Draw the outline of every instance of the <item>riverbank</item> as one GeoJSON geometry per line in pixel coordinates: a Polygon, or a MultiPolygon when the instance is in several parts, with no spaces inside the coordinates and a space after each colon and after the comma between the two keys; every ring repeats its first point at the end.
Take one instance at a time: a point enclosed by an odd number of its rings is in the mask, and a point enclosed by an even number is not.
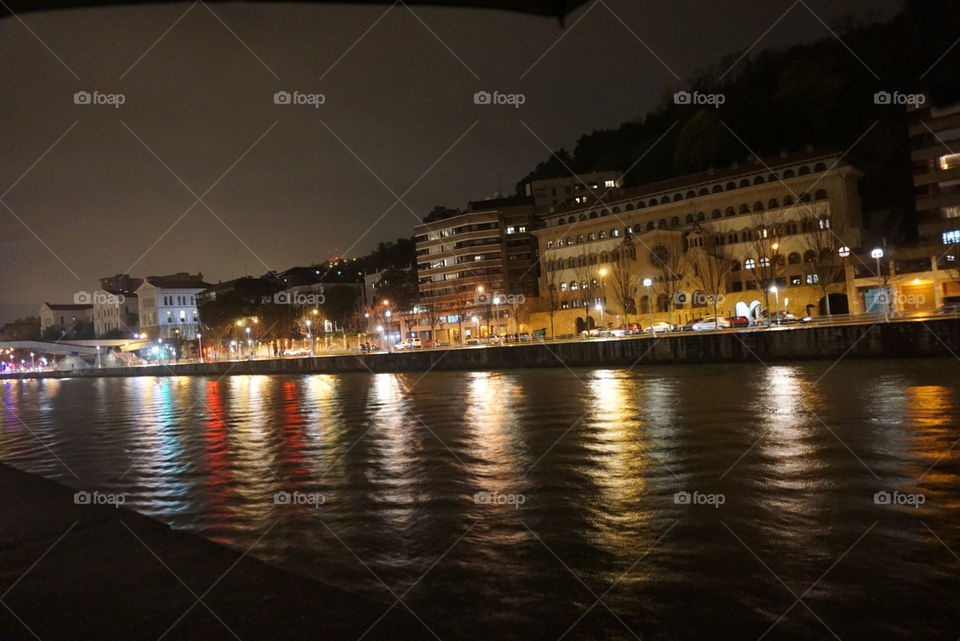
{"type": "MultiPolygon", "coordinates": [[[[0,509],[5,517],[0,522],[0,606],[0,640],[38,638],[48,641],[87,639],[120,640],[183,640],[212,641],[222,639],[357,639],[372,627],[364,639],[433,639],[437,638],[399,603],[380,620],[392,602],[375,602],[289,573],[192,534],[174,530],[149,518],[123,508],[74,504],[74,490],[0,464],[0,509]]],[[[428,621],[430,628],[444,640],[465,638],[428,621]]]]}
{"type": "Polygon", "coordinates": [[[538,367],[627,367],[655,364],[726,362],[771,362],[850,359],[940,357],[960,354],[960,318],[945,318],[932,320],[774,328],[752,331],[697,332],[612,339],[599,339],[446,349],[425,349],[388,353],[334,355],[318,357],[172,364],[138,367],[92,369],[4,375],[4,378],[60,378],[90,376],[221,376],[231,374],[323,373],[503,369],[538,367]]]}

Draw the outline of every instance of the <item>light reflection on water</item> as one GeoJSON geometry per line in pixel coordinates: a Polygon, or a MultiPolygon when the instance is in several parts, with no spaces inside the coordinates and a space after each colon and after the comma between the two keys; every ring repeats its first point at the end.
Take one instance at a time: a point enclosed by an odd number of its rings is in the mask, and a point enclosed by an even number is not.
{"type": "MultiPolygon", "coordinates": [[[[298,573],[383,600],[390,596],[352,555],[356,554],[395,590],[404,590],[423,577],[406,599],[420,615],[497,638],[557,638],[594,602],[595,594],[605,598],[571,633],[572,638],[633,638],[623,624],[644,636],[691,639],[720,630],[756,638],[794,602],[781,579],[800,595],[873,525],[874,529],[804,599],[843,638],[914,635],[956,639],[958,608],[943,595],[957,593],[960,564],[943,545],[960,551],[957,510],[958,430],[957,384],[942,375],[943,362],[840,363],[818,384],[828,364],[680,367],[637,370],[542,370],[408,374],[138,378],[1,382],[0,459],[76,487],[126,492],[128,506],[244,551],[272,526],[252,554],[298,573]],[[872,495],[883,489],[925,493],[921,508],[876,506],[872,495]],[[722,507],[677,505],[672,499],[677,491],[724,494],[722,507]],[[276,505],[272,497],[281,490],[323,494],[323,506],[276,505]],[[524,497],[523,506],[476,503],[477,491],[524,497]],[[696,603],[701,616],[690,618],[689,603],[696,603]]],[[[822,634],[826,629],[799,609],[776,626],[774,638],[822,634]]]]}

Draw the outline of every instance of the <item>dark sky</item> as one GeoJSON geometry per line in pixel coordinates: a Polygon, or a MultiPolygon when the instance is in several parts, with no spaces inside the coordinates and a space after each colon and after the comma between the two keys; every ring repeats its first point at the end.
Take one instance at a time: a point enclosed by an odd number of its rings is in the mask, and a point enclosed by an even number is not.
{"type": "MultiPolygon", "coordinates": [[[[200,270],[211,282],[319,261],[336,254],[361,255],[380,241],[410,234],[415,221],[438,203],[453,206],[506,191],[553,148],[573,146],[579,134],[644,114],[698,68],[751,45],[767,31],[756,50],[822,37],[828,30],[802,5],[789,0],[684,0],[654,3],[610,0],[586,5],[569,17],[565,33],[553,19],[494,11],[394,7],[321,5],[184,4],[42,13],[0,21],[0,141],[0,270],[0,321],[35,312],[43,301],[69,302],[77,290],[92,290],[99,277],[125,271],[137,276],[200,270]],[[479,90],[524,93],[523,107],[473,105],[473,93],[479,90]],[[320,107],[273,104],[275,91],[323,93],[327,101],[320,107]],[[122,107],[73,104],[75,91],[124,94],[122,107]]],[[[828,24],[843,13],[884,18],[900,6],[899,0],[808,0],[807,6],[828,24]]]]}

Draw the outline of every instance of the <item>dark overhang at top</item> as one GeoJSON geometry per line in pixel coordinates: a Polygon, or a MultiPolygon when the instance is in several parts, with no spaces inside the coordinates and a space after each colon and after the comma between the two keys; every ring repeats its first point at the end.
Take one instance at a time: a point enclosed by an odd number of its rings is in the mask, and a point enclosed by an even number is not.
{"type": "MultiPolygon", "coordinates": [[[[406,5],[416,5],[458,8],[465,7],[504,10],[537,15],[555,17],[562,22],[567,15],[586,2],[586,0],[403,0],[406,5]]],[[[168,4],[184,0],[8,0],[0,5],[0,18],[32,12],[104,6],[125,6],[145,4],[168,4]]],[[[396,0],[284,0],[285,2],[348,5],[396,4],[396,0]]],[[[206,0],[216,5],[237,0],[206,0]]],[[[266,0],[259,4],[279,4],[271,0],[266,0]]]]}

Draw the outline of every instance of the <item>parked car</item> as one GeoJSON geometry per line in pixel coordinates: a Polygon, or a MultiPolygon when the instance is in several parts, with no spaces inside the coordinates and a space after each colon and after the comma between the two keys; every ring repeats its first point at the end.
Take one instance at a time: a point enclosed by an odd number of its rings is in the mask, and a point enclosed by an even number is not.
{"type": "Polygon", "coordinates": [[[634,335],[642,333],[641,326],[635,323],[632,323],[628,325],[623,325],[619,327],[612,330],[617,336],[634,335]]]}
{"type": "Polygon", "coordinates": [[[938,313],[945,314],[951,314],[960,313],[960,296],[944,296],[938,313]]]}
{"type": "Polygon", "coordinates": [[[731,327],[731,323],[727,319],[720,317],[707,317],[694,322],[691,328],[694,331],[704,331],[722,329],[731,327]]]}
{"type": "Polygon", "coordinates": [[[729,317],[725,320],[729,321],[731,327],[738,328],[747,327],[751,324],[748,318],[744,316],[735,316],[733,317],[729,317]]]}
{"type": "Polygon", "coordinates": [[[429,340],[422,343],[422,347],[427,348],[433,348],[442,346],[439,340],[429,340]]]}
{"type": "Polygon", "coordinates": [[[394,349],[401,350],[418,349],[422,347],[421,342],[419,338],[409,338],[403,340],[396,345],[394,349]]]}
{"type": "Polygon", "coordinates": [[[647,334],[652,334],[666,332],[670,332],[675,330],[675,326],[667,322],[660,322],[656,322],[642,331],[647,334]]]}

